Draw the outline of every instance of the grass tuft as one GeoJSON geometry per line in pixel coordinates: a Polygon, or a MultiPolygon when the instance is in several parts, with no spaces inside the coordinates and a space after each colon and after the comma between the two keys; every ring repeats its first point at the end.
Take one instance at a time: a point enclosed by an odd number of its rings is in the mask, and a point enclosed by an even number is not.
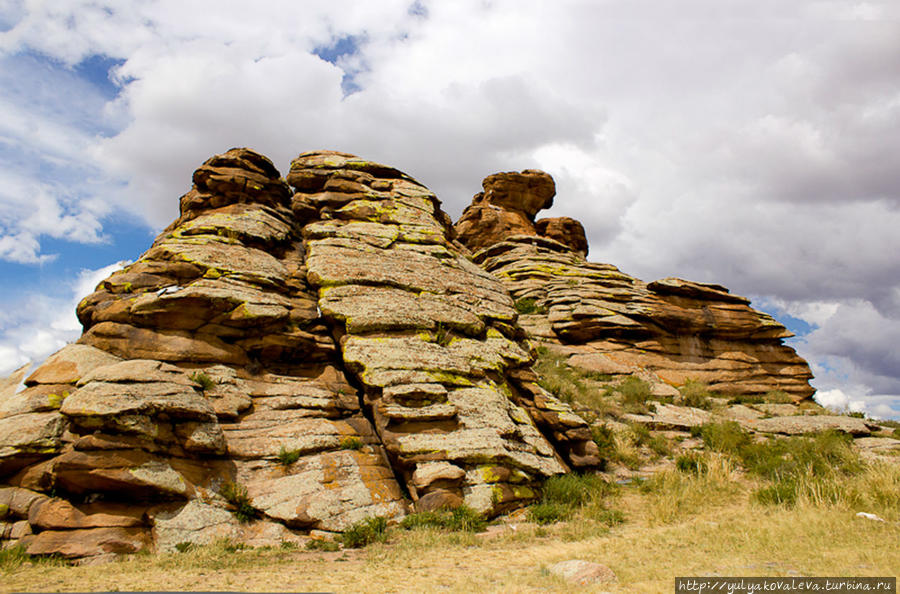
{"type": "Polygon", "coordinates": [[[259,511],[253,506],[246,487],[238,483],[229,481],[223,484],[220,491],[220,495],[235,508],[232,511],[239,522],[244,523],[250,522],[258,517],[259,511]]]}
{"type": "Polygon", "coordinates": [[[4,549],[0,549],[0,572],[10,572],[17,569],[30,559],[26,551],[25,547],[18,544],[4,549]]]}
{"type": "Polygon", "coordinates": [[[189,378],[196,383],[199,384],[202,390],[205,391],[212,389],[216,385],[213,379],[206,373],[201,371],[197,371],[189,375],[189,378]]]}
{"type": "Polygon", "coordinates": [[[536,299],[530,298],[521,298],[515,301],[515,310],[521,315],[540,314],[544,314],[548,312],[548,307],[539,305],[536,299]]]}
{"type": "Polygon", "coordinates": [[[687,380],[683,386],[679,390],[681,397],[681,403],[682,405],[705,410],[709,410],[713,407],[712,394],[705,383],[693,380],[687,380]]]}
{"type": "Polygon", "coordinates": [[[387,539],[387,520],[383,517],[370,517],[353,524],[343,532],[341,539],[342,543],[345,548],[361,548],[373,543],[380,542],[385,542],[387,539]]]}
{"type": "Polygon", "coordinates": [[[454,531],[467,532],[483,532],[487,524],[486,520],[478,513],[464,504],[454,509],[445,509],[415,513],[407,516],[402,520],[400,526],[404,529],[409,530],[421,528],[431,528],[454,531]]]}
{"type": "Polygon", "coordinates": [[[278,454],[278,460],[281,465],[285,466],[289,466],[294,463],[298,461],[301,455],[301,451],[298,449],[292,450],[288,450],[282,446],[278,454]]]}
{"type": "Polygon", "coordinates": [[[312,539],[307,542],[305,546],[306,550],[312,551],[333,552],[339,551],[341,547],[338,542],[321,539],[312,539]]]}
{"type": "Polygon", "coordinates": [[[340,444],[340,449],[345,450],[360,450],[364,445],[363,441],[358,437],[353,436],[349,436],[341,439],[340,444]]]}

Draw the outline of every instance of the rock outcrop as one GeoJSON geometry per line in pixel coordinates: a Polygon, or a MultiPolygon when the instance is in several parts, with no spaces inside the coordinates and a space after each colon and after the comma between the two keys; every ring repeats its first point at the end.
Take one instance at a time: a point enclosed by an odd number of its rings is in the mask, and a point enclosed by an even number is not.
{"type": "MultiPolygon", "coordinates": [[[[338,532],[371,515],[397,519],[409,511],[468,505],[489,516],[534,500],[542,479],[574,469],[590,469],[600,463],[587,423],[539,386],[531,366],[534,356],[504,284],[468,260],[435,196],[415,180],[393,168],[340,153],[306,153],[296,159],[286,182],[268,159],[248,149],[234,149],[210,159],[195,172],[193,188],[181,198],[181,215],[138,261],[106,279],[77,308],[85,333],[27,376],[24,390],[5,389],[0,406],[0,544],[22,543],[29,553],[88,557],[232,538],[256,544],[302,539],[309,531],[338,532]]],[[[517,203],[537,186],[541,198],[523,212],[535,211],[552,200],[552,180],[537,174],[537,182],[498,184],[492,193],[517,203]]]]}
{"type": "Polygon", "coordinates": [[[544,219],[533,223],[537,205],[547,204],[548,184],[536,187],[532,180],[550,177],[529,169],[520,174],[506,173],[488,177],[484,182],[485,192],[479,193],[456,226],[460,240],[475,252],[474,260],[504,283],[519,304],[528,304],[519,320],[533,338],[567,345],[570,365],[595,373],[621,375],[647,372],[660,382],[677,387],[689,380],[703,381],[715,392],[731,395],[764,395],[773,391],[786,392],[795,402],[811,397],[815,390],[808,384],[812,375],[806,362],[781,341],[792,334],[770,316],[750,308],[748,299],[732,294],[722,286],[670,278],[647,283],[623,273],[612,265],[588,262],[585,258],[588,248],[582,226],[572,219],[544,219]],[[507,192],[504,200],[492,199],[492,188],[499,176],[507,186],[521,189],[519,193],[507,192]],[[508,197],[513,195],[519,202],[512,205],[508,197]],[[516,220],[516,225],[494,222],[516,220]]]}

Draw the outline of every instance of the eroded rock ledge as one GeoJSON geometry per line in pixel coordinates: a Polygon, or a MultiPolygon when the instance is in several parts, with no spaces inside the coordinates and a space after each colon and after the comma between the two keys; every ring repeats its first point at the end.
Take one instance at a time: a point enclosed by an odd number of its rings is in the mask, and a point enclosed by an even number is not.
{"type": "Polygon", "coordinates": [[[534,219],[540,207],[549,203],[547,185],[536,186],[534,180],[549,176],[533,170],[492,175],[484,180],[485,191],[477,194],[456,227],[460,240],[475,252],[473,260],[500,279],[519,304],[527,300],[529,313],[518,320],[533,338],[563,345],[570,365],[589,371],[611,375],[648,374],[663,387],[683,385],[688,379],[704,382],[715,392],[732,395],[764,395],[773,391],[786,392],[795,402],[811,397],[815,391],[809,384],[812,375],[806,362],[781,341],[793,334],[767,314],[751,309],[748,299],[732,294],[723,286],[669,278],[647,283],[623,273],[613,265],[588,262],[585,258],[588,249],[583,227],[571,219],[534,219]],[[495,187],[499,182],[520,191],[501,193],[505,198],[497,201],[495,187]],[[508,197],[513,195],[519,202],[514,204],[508,197]]]}
{"type": "Polygon", "coordinates": [[[89,557],[233,538],[253,545],[303,539],[310,531],[339,531],[368,515],[398,519],[410,510],[467,504],[489,515],[532,501],[546,476],[600,464],[586,422],[537,385],[531,366],[534,354],[517,317],[507,286],[468,259],[435,195],[401,171],[341,153],[305,153],[296,158],[286,182],[268,159],[248,149],[235,149],[209,159],[195,172],[193,188],[181,198],[181,215],[137,262],[105,279],[77,308],[85,334],[47,360],[25,380],[25,389],[0,400],[0,544],[22,543],[29,553],[89,557]]]}

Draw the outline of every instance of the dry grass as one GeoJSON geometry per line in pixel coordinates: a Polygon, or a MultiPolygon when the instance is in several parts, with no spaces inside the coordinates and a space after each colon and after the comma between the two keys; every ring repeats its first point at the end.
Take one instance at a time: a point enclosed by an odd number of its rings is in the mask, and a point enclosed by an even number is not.
{"type": "Polygon", "coordinates": [[[839,488],[846,495],[838,500],[804,495],[792,507],[755,504],[752,495],[762,480],[742,475],[727,456],[709,452],[699,473],[666,472],[641,486],[623,488],[592,498],[569,521],[542,527],[522,522],[499,534],[487,535],[422,528],[410,531],[391,529],[387,543],[361,549],[332,553],[288,549],[236,550],[225,543],[170,554],[137,556],[109,565],[70,567],[34,564],[0,570],[1,591],[191,590],[420,592],[424,591],[491,592],[571,591],[571,586],[545,572],[547,565],[574,558],[605,563],[617,573],[619,584],[597,589],[621,592],[664,592],[672,590],[674,577],[694,575],[757,576],[809,575],[892,576],[900,565],[900,511],[900,466],[874,465],[853,476],[842,478],[839,488]],[[604,510],[620,510],[625,523],[604,522],[604,510]],[[856,510],[875,513],[889,521],[883,523],[855,517],[856,510]]]}

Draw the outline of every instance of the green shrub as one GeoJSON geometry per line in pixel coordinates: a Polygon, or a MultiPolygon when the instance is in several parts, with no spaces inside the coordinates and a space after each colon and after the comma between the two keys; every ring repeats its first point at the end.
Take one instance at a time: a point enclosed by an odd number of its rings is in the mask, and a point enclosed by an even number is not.
{"type": "Polygon", "coordinates": [[[189,375],[189,378],[196,383],[200,385],[201,389],[204,391],[212,389],[216,384],[209,375],[202,371],[198,371],[189,375]]]}
{"type": "Polygon", "coordinates": [[[280,548],[283,550],[294,550],[298,549],[298,544],[292,541],[282,540],[280,543],[280,548]]]}
{"type": "Polygon", "coordinates": [[[345,548],[361,548],[373,543],[386,541],[387,520],[382,517],[370,517],[353,524],[343,532],[341,539],[342,543],[345,548]]]}
{"type": "Polygon", "coordinates": [[[865,413],[857,411],[853,411],[848,413],[848,416],[855,418],[865,419],[865,413]]]}
{"type": "Polygon", "coordinates": [[[791,506],[796,502],[798,495],[797,483],[795,479],[788,479],[776,480],[773,484],[760,488],[754,492],[754,497],[759,503],[771,505],[784,505],[791,506]]]}
{"type": "Polygon", "coordinates": [[[253,505],[248,493],[247,488],[243,485],[230,481],[223,484],[220,490],[220,495],[229,503],[234,507],[233,513],[240,523],[250,522],[258,516],[259,512],[253,505]]]}
{"type": "Polygon", "coordinates": [[[364,445],[363,441],[358,437],[353,436],[349,436],[341,439],[340,444],[340,449],[347,450],[360,450],[364,445]]]}
{"type": "Polygon", "coordinates": [[[696,452],[690,452],[680,455],[676,459],[676,467],[678,471],[685,473],[700,474],[703,469],[703,458],[696,452]]]}
{"type": "Polygon", "coordinates": [[[825,477],[837,473],[847,475],[855,474],[862,470],[862,462],[852,446],[852,437],[833,431],[827,431],[816,435],[776,439],[761,443],[753,443],[742,448],[739,454],[742,464],[751,472],[772,480],[778,480],[790,477],[825,477]]]}
{"type": "Polygon", "coordinates": [[[621,395],[622,403],[628,412],[639,413],[648,413],[650,409],[647,403],[652,399],[651,387],[649,383],[636,376],[629,376],[617,386],[613,390],[621,395]]]}
{"type": "Polygon", "coordinates": [[[299,460],[301,453],[300,449],[292,450],[288,450],[282,446],[278,454],[278,460],[281,465],[285,466],[289,466],[299,460]]]}
{"type": "Polygon", "coordinates": [[[686,406],[707,410],[712,408],[713,402],[709,399],[713,396],[709,391],[707,385],[702,382],[691,380],[687,380],[683,386],[679,390],[681,397],[681,403],[686,406]]]}
{"type": "Polygon", "coordinates": [[[520,315],[539,314],[547,313],[548,309],[544,306],[540,306],[534,298],[521,298],[515,301],[515,309],[520,315]]]}
{"type": "Polygon", "coordinates": [[[672,452],[671,446],[669,440],[665,437],[661,435],[653,435],[647,443],[647,446],[657,455],[662,457],[665,456],[669,456],[672,452]]]}
{"type": "Polygon", "coordinates": [[[533,366],[539,377],[538,384],[564,402],[571,403],[577,402],[600,412],[604,412],[610,409],[609,404],[602,390],[588,383],[592,380],[597,381],[608,381],[609,377],[593,373],[580,371],[568,365],[567,356],[555,354],[545,347],[537,347],[538,359],[533,366]]]}
{"type": "Polygon", "coordinates": [[[794,402],[793,398],[786,392],[779,390],[768,391],[763,397],[764,401],[769,403],[784,404],[789,404],[794,402]]]}
{"type": "Polygon", "coordinates": [[[528,508],[528,516],[530,520],[540,525],[544,525],[559,522],[568,519],[575,510],[571,505],[557,502],[542,502],[533,505],[528,508]]]}
{"type": "Polygon", "coordinates": [[[610,527],[621,524],[625,522],[625,516],[621,511],[617,510],[603,509],[595,515],[596,519],[602,523],[610,527]]]}
{"type": "Polygon", "coordinates": [[[18,568],[30,558],[26,551],[23,545],[18,544],[4,549],[0,549],[0,572],[10,572],[18,568]]]}
{"type": "Polygon", "coordinates": [[[600,457],[603,462],[603,467],[601,470],[605,469],[606,462],[612,460],[616,460],[616,446],[614,432],[607,424],[595,425],[591,427],[592,438],[598,448],[600,457]]]}
{"type": "Polygon", "coordinates": [[[743,430],[739,424],[733,421],[724,421],[722,422],[704,424],[699,431],[700,435],[706,448],[711,450],[733,455],[737,455],[740,449],[751,443],[752,439],[749,433],[743,430]]]}
{"type": "Polygon", "coordinates": [[[175,544],[175,549],[180,553],[184,553],[195,547],[193,543],[188,541],[183,541],[185,542],[180,542],[175,544]]]}
{"type": "Polygon", "coordinates": [[[629,424],[629,431],[633,437],[633,442],[638,446],[648,445],[652,438],[651,433],[649,428],[642,424],[633,422],[629,424]]]}
{"type": "Polygon", "coordinates": [[[548,503],[558,503],[575,506],[585,505],[592,497],[608,492],[609,488],[606,482],[601,477],[587,474],[581,475],[573,473],[551,476],[543,483],[542,494],[542,501],[548,503]]]}
{"type": "Polygon", "coordinates": [[[328,540],[312,539],[307,542],[305,546],[306,550],[314,551],[333,552],[340,550],[340,544],[337,542],[328,540]]]}
{"type": "Polygon", "coordinates": [[[469,532],[480,532],[485,529],[487,522],[481,515],[464,504],[452,510],[446,509],[422,512],[407,515],[401,522],[400,526],[407,530],[425,527],[435,528],[445,530],[469,532]]]}

